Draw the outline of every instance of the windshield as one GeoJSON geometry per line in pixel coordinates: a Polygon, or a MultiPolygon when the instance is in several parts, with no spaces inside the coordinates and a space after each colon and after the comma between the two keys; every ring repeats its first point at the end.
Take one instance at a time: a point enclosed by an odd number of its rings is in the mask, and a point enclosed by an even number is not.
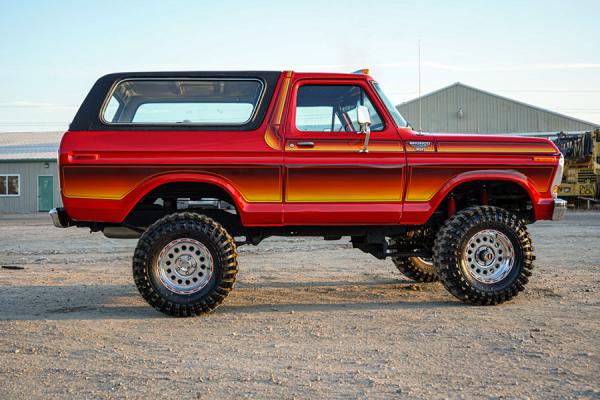
{"type": "Polygon", "coordinates": [[[407,127],[408,125],[407,121],[401,115],[394,105],[384,93],[380,86],[377,82],[373,81],[372,80],[372,84],[380,98],[382,100],[390,114],[391,114],[395,122],[398,127],[407,127]]]}

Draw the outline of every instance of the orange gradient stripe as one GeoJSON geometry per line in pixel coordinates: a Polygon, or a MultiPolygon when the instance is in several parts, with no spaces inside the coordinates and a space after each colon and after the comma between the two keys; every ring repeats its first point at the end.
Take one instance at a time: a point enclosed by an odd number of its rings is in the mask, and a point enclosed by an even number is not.
{"type": "Polygon", "coordinates": [[[484,142],[440,142],[437,144],[438,152],[443,153],[516,153],[555,153],[556,151],[552,145],[548,143],[524,143],[520,144],[512,143],[484,142]]]}
{"type": "Polygon", "coordinates": [[[285,71],[281,89],[278,95],[271,119],[265,132],[265,141],[269,147],[275,150],[281,150],[282,146],[282,139],[279,131],[281,124],[284,109],[291,80],[291,71],[285,71]]]}
{"type": "Polygon", "coordinates": [[[249,202],[281,202],[281,182],[280,169],[276,167],[239,166],[231,167],[179,167],[167,166],[163,167],[145,166],[64,166],[63,171],[63,193],[65,197],[73,198],[106,199],[120,200],[146,180],[163,174],[189,172],[218,176],[230,182],[242,195],[249,202]]]}
{"type": "MultiPolygon", "coordinates": [[[[359,152],[363,147],[363,140],[357,141],[346,141],[346,142],[338,140],[308,140],[314,143],[314,147],[300,147],[296,144],[303,141],[301,140],[295,140],[293,141],[289,141],[285,149],[289,151],[352,151],[359,152]],[[289,146],[293,143],[294,147],[289,146]]],[[[404,147],[398,142],[371,142],[368,148],[369,152],[402,152],[404,147]]]]}
{"type": "Polygon", "coordinates": [[[402,200],[403,190],[403,176],[402,167],[381,168],[377,167],[290,167],[288,171],[288,177],[286,190],[286,201],[291,202],[397,202],[402,200]]]}
{"type": "MultiPolygon", "coordinates": [[[[499,167],[458,167],[440,166],[428,167],[413,167],[410,173],[406,197],[406,201],[422,202],[431,200],[434,196],[446,183],[459,174],[475,170],[496,169],[499,167]]],[[[541,192],[548,191],[550,184],[550,180],[552,176],[553,167],[518,167],[510,169],[520,172],[529,177],[533,182],[537,190],[541,192]]]]}

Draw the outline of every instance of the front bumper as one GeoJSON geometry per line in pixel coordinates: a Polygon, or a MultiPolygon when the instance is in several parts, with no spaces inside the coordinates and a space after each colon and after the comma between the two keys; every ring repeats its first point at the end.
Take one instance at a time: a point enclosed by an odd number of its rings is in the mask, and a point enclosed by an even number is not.
{"type": "Polygon", "coordinates": [[[557,221],[563,219],[565,213],[567,208],[567,201],[560,199],[556,198],[555,200],[554,198],[554,208],[552,216],[552,221],[557,221]]]}
{"type": "Polygon", "coordinates": [[[62,228],[66,228],[70,226],[70,221],[71,221],[64,208],[53,208],[53,209],[49,211],[50,216],[52,220],[52,222],[55,227],[62,228]]]}

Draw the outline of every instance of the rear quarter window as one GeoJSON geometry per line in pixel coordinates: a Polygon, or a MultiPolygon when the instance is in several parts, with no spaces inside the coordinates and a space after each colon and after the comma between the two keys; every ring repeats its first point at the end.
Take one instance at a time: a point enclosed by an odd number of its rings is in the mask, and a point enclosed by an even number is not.
{"type": "Polygon", "coordinates": [[[264,84],[259,79],[203,79],[133,79],[123,80],[117,83],[105,101],[100,114],[101,122],[112,125],[122,124],[177,125],[244,125],[253,118],[264,91],[264,84]]]}

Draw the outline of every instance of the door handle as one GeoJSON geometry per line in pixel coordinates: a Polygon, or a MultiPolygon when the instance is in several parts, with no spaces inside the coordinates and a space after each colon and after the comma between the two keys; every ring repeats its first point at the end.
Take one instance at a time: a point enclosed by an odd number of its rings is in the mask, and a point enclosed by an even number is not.
{"type": "Polygon", "coordinates": [[[304,142],[297,142],[297,146],[300,147],[310,148],[314,147],[314,142],[306,141],[304,142]]]}

